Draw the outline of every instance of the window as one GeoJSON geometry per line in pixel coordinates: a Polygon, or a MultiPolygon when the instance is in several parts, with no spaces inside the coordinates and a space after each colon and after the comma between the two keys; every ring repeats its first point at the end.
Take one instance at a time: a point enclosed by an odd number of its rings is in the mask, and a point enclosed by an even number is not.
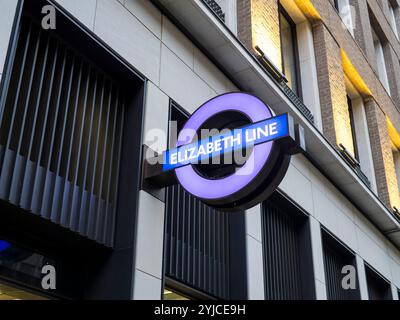
{"type": "Polygon", "coordinates": [[[389,13],[390,23],[393,30],[398,40],[399,38],[397,26],[396,17],[396,9],[398,8],[394,8],[393,5],[390,0],[388,0],[389,13]]]}
{"type": "Polygon", "coordinates": [[[170,278],[165,278],[165,282],[164,287],[162,298],[164,300],[216,300],[216,297],[211,296],[206,292],[200,291],[179,281],[174,280],[170,278]]]}
{"type": "Polygon", "coordinates": [[[166,188],[166,231],[165,236],[166,248],[164,268],[166,277],[173,279],[193,288],[218,298],[229,299],[230,295],[229,290],[230,277],[229,258],[229,213],[224,213],[207,206],[187,193],[181,186],[176,185],[166,188]]]}
{"type": "Polygon", "coordinates": [[[164,290],[163,296],[163,300],[190,300],[188,297],[181,293],[168,287],[167,286],[164,290]]]}
{"type": "Polygon", "coordinates": [[[390,94],[390,90],[385,60],[382,42],[374,29],[372,29],[372,33],[374,46],[375,50],[375,54],[377,69],[379,78],[381,82],[386,89],[389,94],[390,94]]]}
{"type": "MultiPolygon", "coordinates": [[[[393,159],[396,172],[397,179],[398,185],[399,187],[400,185],[400,150],[395,146],[393,142],[391,142],[393,155],[393,159]]],[[[400,210],[400,208],[396,208],[399,210],[400,210]]]]}
{"type": "Polygon", "coordinates": [[[347,102],[349,115],[350,119],[351,131],[353,142],[354,152],[354,156],[357,161],[359,161],[359,155],[357,143],[356,132],[355,122],[353,108],[353,104],[351,99],[347,94],[347,102]]]}
{"type": "MultiPolygon", "coordinates": [[[[165,197],[166,201],[165,210],[164,261],[165,279],[167,287],[176,289],[192,297],[200,298],[199,293],[212,298],[225,299],[246,299],[246,253],[245,244],[246,240],[244,214],[240,212],[233,214],[217,210],[205,204],[188,193],[179,185],[174,185],[167,188],[165,197]],[[230,254],[234,244],[235,255],[230,254]]],[[[177,122],[179,132],[188,117],[175,103],[171,103],[170,119],[177,122]]],[[[171,134],[169,145],[173,144],[171,134]]]]}
{"type": "Polygon", "coordinates": [[[315,298],[314,280],[311,253],[311,243],[309,230],[309,220],[307,216],[285,198],[276,192],[268,200],[263,203],[262,210],[262,225],[264,260],[264,270],[265,296],[266,300],[311,300],[315,298]]]}
{"type": "Polygon", "coordinates": [[[346,134],[342,134],[343,139],[340,144],[342,153],[354,169],[358,175],[372,190],[376,190],[375,174],[374,170],[372,154],[369,134],[363,98],[355,86],[350,78],[346,74],[345,79],[347,99],[348,122],[350,129],[346,134]],[[343,151],[343,146],[347,150],[343,151]],[[347,158],[350,154],[351,158],[347,158]]]}
{"type": "Polygon", "coordinates": [[[296,25],[290,17],[282,7],[280,7],[280,26],[282,62],[282,70],[288,81],[288,85],[297,96],[301,98],[301,92],[298,51],[296,31],[296,25]]]}
{"type": "Polygon", "coordinates": [[[3,112],[0,121],[0,198],[9,200],[14,204],[73,230],[86,234],[89,238],[108,245],[112,245],[118,195],[119,170],[125,109],[130,95],[113,74],[107,73],[97,65],[96,60],[89,60],[82,49],[76,49],[55,32],[62,32],[62,27],[53,32],[43,32],[38,21],[27,16],[23,16],[8,89],[4,96],[3,112]]]}
{"type": "Polygon", "coordinates": [[[323,230],[322,235],[323,244],[324,264],[327,292],[327,298],[330,300],[351,300],[360,299],[359,286],[356,278],[355,289],[349,289],[345,290],[342,286],[342,282],[343,276],[342,271],[344,266],[351,266],[356,269],[355,255],[349,249],[345,247],[330,235],[327,231],[323,230]]]}
{"type": "Polygon", "coordinates": [[[365,264],[365,269],[367,281],[369,300],[393,300],[392,296],[390,283],[385,279],[377,272],[372,268],[366,265],[365,264]]]}
{"type": "Polygon", "coordinates": [[[56,261],[41,254],[28,250],[8,241],[0,239],[0,279],[4,281],[21,284],[18,288],[14,285],[10,285],[5,282],[0,281],[0,300],[30,300],[45,299],[35,294],[29,292],[42,291],[41,280],[42,282],[42,267],[48,264],[56,267],[57,265],[56,261]],[[22,286],[29,289],[23,289],[22,286]]]}
{"type": "Polygon", "coordinates": [[[57,289],[43,293],[66,298],[130,298],[132,294],[132,264],[134,252],[137,199],[140,176],[137,169],[142,161],[140,151],[141,145],[142,116],[145,79],[123,61],[108,47],[57,6],[57,29],[44,31],[41,27],[42,14],[40,8],[48,4],[48,0],[22,1],[15,19],[15,32],[11,38],[0,89],[0,210],[2,217],[0,236],[19,245],[1,250],[8,245],[0,242],[0,281],[34,289],[41,288],[41,268],[49,255],[57,264],[57,289]],[[92,250],[93,246],[101,248],[102,244],[110,247],[115,245],[129,249],[122,255],[113,255],[110,250],[92,250]],[[87,265],[93,276],[88,277],[86,272],[82,272],[82,264],[87,265]],[[18,252],[18,259],[12,260],[13,253],[18,252]],[[106,281],[109,274],[113,274],[112,281],[106,281]],[[29,253],[31,247],[39,252],[29,253]]]}
{"type": "Polygon", "coordinates": [[[278,66],[285,75],[289,82],[282,85],[285,93],[289,98],[308,120],[312,122],[322,131],[322,123],[316,61],[315,56],[313,33],[313,28],[311,23],[298,6],[291,0],[280,0],[279,4],[281,45],[281,62],[278,66]]]}
{"type": "Polygon", "coordinates": [[[351,8],[349,0],[334,0],[334,4],[344,24],[352,35],[354,35],[354,30],[352,14],[351,8]]]}
{"type": "Polygon", "coordinates": [[[46,298],[30,292],[24,289],[22,289],[13,285],[7,285],[3,283],[0,282],[0,301],[11,300],[47,300],[46,298]]]}

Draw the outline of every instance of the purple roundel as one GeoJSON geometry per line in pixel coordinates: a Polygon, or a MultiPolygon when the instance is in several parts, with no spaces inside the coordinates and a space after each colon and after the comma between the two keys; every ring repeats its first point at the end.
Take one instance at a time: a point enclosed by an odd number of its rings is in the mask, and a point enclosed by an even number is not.
{"type": "MultiPolygon", "coordinates": [[[[192,165],[188,165],[180,168],[175,169],[176,176],[180,184],[191,194],[199,198],[207,200],[214,200],[228,197],[238,192],[252,182],[262,169],[267,161],[271,151],[274,142],[272,141],[254,146],[252,153],[244,165],[232,175],[219,179],[208,179],[201,176],[196,172],[192,165]]],[[[236,111],[245,114],[253,123],[273,117],[272,111],[259,99],[249,94],[243,93],[229,93],[214,98],[210,100],[197,109],[188,120],[180,133],[178,137],[177,147],[183,145],[192,140],[195,134],[208,119],[219,113],[229,111],[236,111]],[[192,132],[192,136],[187,136],[187,132],[192,132]]]]}

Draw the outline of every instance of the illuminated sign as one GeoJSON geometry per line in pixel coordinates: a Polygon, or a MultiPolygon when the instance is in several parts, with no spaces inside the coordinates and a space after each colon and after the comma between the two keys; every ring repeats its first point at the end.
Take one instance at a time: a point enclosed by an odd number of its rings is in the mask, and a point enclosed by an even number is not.
{"type": "Polygon", "coordinates": [[[214,136],[209,139],[204,139],[198,142],[193,143],[181,146],[175,149],[169,150],[164,153],[163,170],[165,171],[178,168],[193,163],[200,163],[202,160],[222,155],[226,153],[256,145],[281,138],[288,136],[288,114],[284,114],[250,125],[241,128],[235,129],[221,135],[214,136]]]}
{"type": "Polygon", "coordinates": [[[291,155],[299,150],[300,141],[302,136],[298,127],[295,131],[294,119],[287,114],[275,116],[267,105],[255,96],[245,93],[233,92],[216,97],[205,103],[192,114],[178,135],[177,143],[175,148],[165,151],[162,156],[162,167],[158,171],[154,169],[148,169],[147,177],[156,178],[164,184],[166,175],[174,172],[176,181],[188,192],[207,204],[222,210],[241,210],[249,208],[264,200],[276,189],[283,178],[289,165],[291,155]],[[227,174],[211,174],[202,172],[204,168],[208,168],[213,165],[212,159],[228,154],[232,154],[238,150],[249,150],[244,163],[240,165],[233,163],[228,165],[232,170],[227,174]],[[209,126],[209,122],[213,120],[214,125],[220,122],[226,124],[227,120],[232,118],[232,113],[241,119],[245,118],[247,123],[237,128],[233,125],[229,130],[197,140],[197,133],[209,126]]]}

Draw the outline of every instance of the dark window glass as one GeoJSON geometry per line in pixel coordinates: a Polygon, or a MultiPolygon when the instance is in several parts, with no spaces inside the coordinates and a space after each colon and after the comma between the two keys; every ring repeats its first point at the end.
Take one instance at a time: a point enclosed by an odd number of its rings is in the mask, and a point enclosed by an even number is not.
{"type": "Polygon", "coordinates": [[[294,23],[284,10],[281,7],[280,14],[280,25],[282,60],[282,69],[288,81],[288,85],[297,96],[301,97],[299,70],[298,51],[297,47],[296,26],[294,23]]]}
{"type": "Polygon", "coordinates": [[[349,113],[351,129],[352,133],[352,137],[354,149],[354,155],[358,162],[359,160],[359,156],[357,144],[356,133],[354,115],[352,101],[348,95],[347,97],[348,111],[349,113]]]}
{"type": "Polygon", "coordinates": [[[340,9],[339,4],[339,0],[334,0],[334,4],[335,8],[339,11],[340,9]]]}
{"type": "Polygon", "coordinates": [[[397,15],[398,7],[396,3],[395,7],[391,1],[388,1],[389,12],[390,14],[389,19],[390,17],[390,23],[393,30],[398,40],[398,37],[399,39],[397,24],[397,15]]]}
{"type": "Polygon", "coordinates": [[[392,300],[391,287],[389,283],[384,278],[371,268],[367,266],[365,266],[366,275],[368,288],[369,299],[372,300],[392,300]]]}

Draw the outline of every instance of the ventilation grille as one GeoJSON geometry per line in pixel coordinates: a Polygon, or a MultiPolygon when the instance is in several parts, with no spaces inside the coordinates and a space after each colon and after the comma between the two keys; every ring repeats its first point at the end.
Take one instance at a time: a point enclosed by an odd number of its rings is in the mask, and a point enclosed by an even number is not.
{"type": "Polygon", "coordinates": [[[369,266],[365,265],[365,269],[367,281],[369,300],[392,300],[391,287],[389,283],[381,276],[373,270],[369,266]]]}
{"type": "Polygon", "coordinates": [[[302,299],[302,289],[300,259],[300,248],[299,223],[298,219],[287,213],[271,201],[264,202],[264,216],[263,220],[264,226],[264,254],[265,276],[265,291],[267,300],[295,300],[302,299]]]}
{"type": "Polygon", "coordinates": [[[119,163],[124,117],[125,99],[118,85],[91,62],[81,56],[73,49],[29,19],[24,18],[21,24],[18,43],[11,76],[7,92],[1,104],[0,123],[0,197],[14,204],[101,243],[112,246],[117,194],[119,163]]]}
{"type": "Polygon", "coordinates": [[[307,108],[301,100],[292,90],[285,82],[281,82],[281,86],[283,90],[283,91],[286,95],[297,108],[310,122],[314,124],[314,117],[310,110],[307,108]]]}
{"type": "Polygon", "coordinates": [[[356,280],[356,290],[350,289],[345,290],[342,286],[342,281],[345,275],[341,273],[344,266],[351,265],[354,267],[354,256],[350,256],[350,254],[345,254],[341,251],[346,250],[344,248],[340,250],[336,247],[340,245],[331,243],[335,240],[330,240],[324,239],[323,243],[324,249],[324,260],[327,294],[329,300],[345,300],[360,299],[359,295],[358,284],[356,280]]]}
{"type": "Polygon", "coordinates": [[[203,1],[214,13],[222,22],[225,22],[225,14],[219,4],[214,0],[203,0],[203,1]]]}
{"type": "Polygon", "coordinates": [[[228,214],[217,211],[207,206],[189,194],[179,184],[167,188],[166,201],[166,231],[165,274],[170,277],[192,287],[215,297],[229,299],[229,233],[228,214]]]}

